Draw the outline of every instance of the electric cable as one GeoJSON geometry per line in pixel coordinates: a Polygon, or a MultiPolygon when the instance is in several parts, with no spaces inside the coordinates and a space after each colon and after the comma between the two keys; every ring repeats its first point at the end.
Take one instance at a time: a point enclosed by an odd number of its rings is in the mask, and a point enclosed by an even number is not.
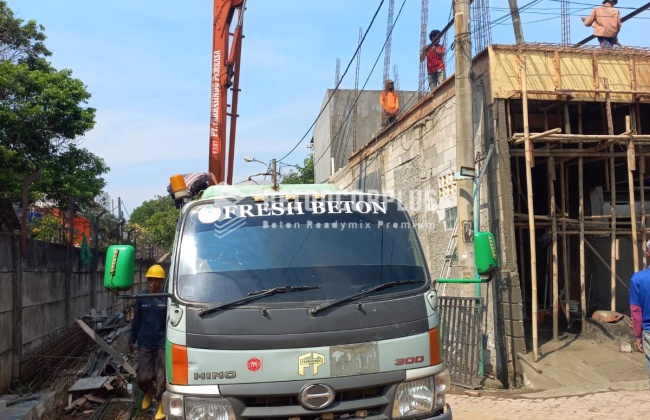
{"type": "MultiPolygon", "coordinates": [[[[389,37],[393,30],[400,16],[406,1],[404,0],[394,21],[390,31],[368,75],[362,87],[359,91],[352,106],[353,108],[357,103],[368,82],[374,71],[383,53],[389,37]]],[[[333,143],[335,142],[347,120],[352,114],[351,110],[347,114],[341,123],[337,132],[332,140],[325,149],[319,158],[314,161],[314,166],[324,157],[326,152],[330,149],[333,143]]]]}
{"type": "Polygon", "coordinates": [[[309,134],[333,97],[338,90],[341,83],[347,73],[353,62],[356,56],[359,52],[364,42],[366,37],[374,22],[385,0],[381,0],[379,5],[373,16],[371,21],[363,36],[361,41],[358,45],[356,50],[349,62],[343,74],[340,78],[338,82],[327,101],[319,113],[314,121],[310,126],[305,134],[289,152],[284,156],[277,161],[281,161],[288,157],[305,139],[309,134]]]}

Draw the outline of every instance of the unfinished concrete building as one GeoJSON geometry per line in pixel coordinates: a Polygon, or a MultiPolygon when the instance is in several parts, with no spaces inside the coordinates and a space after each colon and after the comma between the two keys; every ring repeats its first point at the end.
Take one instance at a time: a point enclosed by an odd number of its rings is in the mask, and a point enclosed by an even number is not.
{"type": "MultiPolygon", "coordinates": [[[[586,318],[597,308],[629,313],[628,286],[632,272],[646,266],[643,250],[648,236],[645,213],[646,167],[650,149],[650,51],[632,48],[603,50],[595,48],[528,44],[518,46],[493,44],[475,58],[472,69],[473,91],[473,127],[477,174],[485,168],[485,176],[475,194],[479,197],[479,230],[494,233],[502,267],[493,282],[481,285],[438,284],[441,297],[472,298],[480,309],[477,319],[455,332],[452,324],[447,339],[451,369],[473,370],[473,382],[492,370],[504,384],[513,388],[522,384],[521,358],[537,361],[539,345],[555,338],[570,325],[587,326],[586,318]]],[[[347,156],[347,164],[329,177],[316,167],[316,178],[349,189],[372,189],[397,196],[408,206],[427,255],[432,277],[441,278],[453,274],[455,241],[473,241],[472,232],[463,229],[470,221],[456,221],[456,192],[454,176],[456,169],[456,104],[453,76],[399,117],[397,122],[373,137],[359,142],[364,145],[347,156]]],[[[315,133],[316,155],[333,140],[315,133]]],[[[472,308],[462,307],[450,313],[455,316],[472,308]]]]}

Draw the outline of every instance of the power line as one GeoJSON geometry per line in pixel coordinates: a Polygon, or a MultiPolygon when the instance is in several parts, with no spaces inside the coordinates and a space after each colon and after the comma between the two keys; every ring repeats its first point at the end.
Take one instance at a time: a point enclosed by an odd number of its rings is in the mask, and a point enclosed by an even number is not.
{"type": "Polygon", "coordinates": [[[288,157],[305,139],[309,134],[333,97],[339,88],[341,82],[347,73],[355,57],[359,52],[364,41],[376,18],[385,0],[381,0],[379,5],[373,16],[371,21],[363,36],[363,37],[356,50],[349,62],[339,82],[335,87],[327,101],[305,134],[289,152],[284,156],[277,161],[281,161],[288,157]]]}
{"type": "MultiPolygon", "coordinates": [[[[358,93],[352,106],[355,107],[360,97],[371,77],[377,65],[386,46],[386,41],[385,41],[364,83],[361,89],[358,93]]],[[[339,129],[323,152],[320,157],[314,161],[314,167],[325,155],[340,134],[345,123],[352,113],[348,112],[346,116],[342,121],[339,127],[339,129]]],[[[391,33],[400,16],[406,1],[404,0],[393,23],[393,25],[391,29],[391,33]]]]}

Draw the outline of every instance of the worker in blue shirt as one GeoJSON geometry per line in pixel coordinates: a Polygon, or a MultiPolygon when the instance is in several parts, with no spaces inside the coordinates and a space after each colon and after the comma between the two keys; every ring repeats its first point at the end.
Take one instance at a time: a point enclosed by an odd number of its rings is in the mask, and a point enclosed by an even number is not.
{"type": "MultiPolygon", "coordinates": [[[[145,395],[142,402],[142,410],[149,410],[154,396],[158,404],[155,419],[162,419],[166,417],[163,411],[162,396],[166,388],[165,360],[166,302],[162,297],[148,297],[136,299],[135,312],[131,325],[128,347],[129,352],[133,352],[134,344],[138,347],[138,386],[145,395]]],[[[150,267],[146,274],[148,289],[138,293],[144,295],[162,292],[165,278],[165,271],[160,265],[156,264],[150,267]]]]}
{"type": "MultiPolygon", "coordinates": [[[[633,330],[635,338],[635,349],[644,354],[650,381],[650,268],[634,273],[631,279],[630,286],[630,305],[633,330]]],[[[646,256],[650,259],[650,239],[646,244],[646,256]]]]}

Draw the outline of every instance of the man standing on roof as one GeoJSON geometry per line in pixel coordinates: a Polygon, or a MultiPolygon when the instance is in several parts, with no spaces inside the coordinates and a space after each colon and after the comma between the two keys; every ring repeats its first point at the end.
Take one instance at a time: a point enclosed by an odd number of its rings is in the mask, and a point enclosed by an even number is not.
{"type": "Polygon", "coordinates": [[[183,174],[184,182],[188,189],[189,196],[178,199],[173,194],[171,183],[167,186],[167,190],[171,197],[175,202],[177,208],[181,207],[187,202],[191,200],[202,191],[206,189],[211,185],[216,185],[217,181],[215,175],[210,172],[199,172],[195,173],[191,173],[183,174]]]}
{"type": "Polygon", "coordinates": [[[394,90],[394,84],[392,80],[388,79],[385,83],[385,87],[380,96],[380,103],[382,110],[382,126],[384,127],[389,125],[396,121],[396,117],[399,111],[399,99],[397,94],[394,90]]]}
{"type": "Polygon", "coordinates": [[[618,43],[617,37],[622,25],[619,10],[613,6],[617,4],[617,0],[604,0],[601,6],[594,8],[588,17],[581,18],[585,26],[594,26],[594,34],[597,38],[601,47],[607,49],[618,43]]]}
{"type": "MultiPolygon", "coordinates": [[[[158,404],[155,419],[162,419],[166,417],[163,411],[162,396],[166,389],[165,357],[166,323],[166,312],[167,308],[165,299],[160,297],[144,297],[136,299],[135,312],[131,325],[128,346],[129,353],[133,352],[135,343],[138,348],[138,386],[145,395],[141,406],[143,410],[149,410],[154,396],[158,404]]],[[[150,267],[146,274],[148,289],[138,293],[141,297],[149,294],[162,292],[165,279],[165,271],[160,265],[156,264],[150,267]]]]}
{"type": "Polygon", "coordinates": [[[440,30],[432,30],[429,35],[429,37],[431,44],[422,49],[420,56],[420,62],[423,62],[426,57],[426,60],[428,79],[431,92],[439,85],[441,84],[445,77],[445,65],[444,61],[445,47],[440,44],[440,30]]]}
{"type": "MultiPolygon", "coordinates": [[[[635,338],[635,349],[644,354],[650,381],[650,268],[647,269],[639,271],[633,274],[630,284],[630,305],[633,331],[635,338]]],[[[646,257],[650,259],[650,240],[646,244],[646,257]]]]}

